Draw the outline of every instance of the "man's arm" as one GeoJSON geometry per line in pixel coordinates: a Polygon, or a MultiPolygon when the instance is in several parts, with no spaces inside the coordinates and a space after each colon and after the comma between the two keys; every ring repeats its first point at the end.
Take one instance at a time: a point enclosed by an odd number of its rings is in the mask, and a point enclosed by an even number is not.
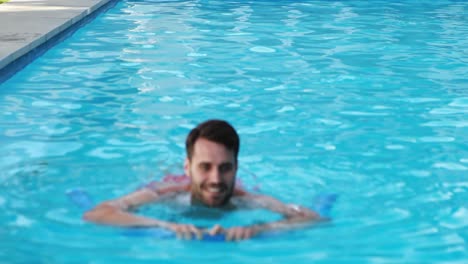
{"type": "Polygon", "coordinates": [[[156,202],[169,194],[179,192],[184,190],[187,188],[182,185],[174,185],[170,184],[169,186],[160,186],[157,188],[144,188],[123,197],[117,199],[104,202],[84,214],[83,218],[88,221],[101,224],[125,227],[162,227],[174,231],[179,238],[190,239],[194,237],[201,239],[203,231],[192,225],[179,224],[136,215],[131,213],[130,210],[151,202],[156,202]]]}
{"type": "Polygon", "coordinates": [[[83,218],[88,221],[100,224],[131,227],[167,227],[165,222],[155,219],[135,215],[129,212],[131,210],[145,204],[156,201],[161,197],[156,191],[145,188],[142,189],[117,199],[104,202],[98,205],[94,208],[83,215],[83,218]]]}
{"type": "Polygon", "coordinates": [[[324,220],[315,212],[307,208],[293,204],[286,204],[272,197],[261,195],[251,195],[252,198],[259,207],[267,209],[278,213],[283,215],[283,219],[279,221],[256,225],[259,230],[263,231],[285,229],[293,228],[298,226],[300,224],[308,224],[319,221],[324,220]]]}
{"type": "Polygon", "coordinates": [[[225,232],[227,240],[238,240],[247,239],[259,233],[271,230],[282,230],[295,228],[316,222],[326,220],[322,218],[315,212],[307,208],[296,205],[291,205],[285,204],[274,198],[269,196],[261,195],[247,194],[244,198],[256,208],[264,208],[278,213],[283,215],[283,219],[277,221],[244,227],[235,227],[224,230],[219,227],[215,227],[209,232],[213,234],[225,232]]]}

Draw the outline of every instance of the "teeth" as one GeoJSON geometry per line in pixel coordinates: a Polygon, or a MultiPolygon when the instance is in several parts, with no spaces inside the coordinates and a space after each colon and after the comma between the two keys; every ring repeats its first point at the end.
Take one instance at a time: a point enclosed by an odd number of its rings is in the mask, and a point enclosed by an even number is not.
{"type": "Polygon", "coordinates": [[[208,190],[208,192],[214,193],[218,193],[222,191],[223,190],[219,187],[210,187],[206,190],[208,190]]]}

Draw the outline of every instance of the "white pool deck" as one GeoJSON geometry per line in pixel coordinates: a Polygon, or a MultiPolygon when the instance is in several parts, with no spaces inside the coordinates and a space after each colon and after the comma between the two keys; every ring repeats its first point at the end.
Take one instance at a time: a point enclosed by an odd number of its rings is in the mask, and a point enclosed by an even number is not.
{"type": "Polygon", "coordinates": [[[35,48],[44,43],[74,24],[99,9],[99,8],[112,0],[11,0],[0,5],[0,70],[35,48]]]}

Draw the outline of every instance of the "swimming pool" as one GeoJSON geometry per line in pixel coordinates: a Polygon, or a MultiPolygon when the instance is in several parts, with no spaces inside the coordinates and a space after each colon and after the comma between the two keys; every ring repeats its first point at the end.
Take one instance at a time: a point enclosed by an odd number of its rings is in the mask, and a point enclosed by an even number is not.
{"type": "Polygon", "coordinates": [[[122,1],[0,85],[0,221],[0,263],[116,263],[214,261],[225,263],[407,263],[463,263],[467,260],[468,201],[468,106],[467,3],[460,1],[438,1],[431,3],[416,1],[372,1],[199,1],[122,1]],[[262,191],[288,202],[307,204],[316,193],[337,192],[341,197],[333,210],[333,223],[272,239],[219,244],[118,236],[113,229],[83,223],[80,218],[81,211],[67,200],[65,191],[77,187],[85,188],[97,200],[104,200],[130,192],[146,181],[159,178],[167,172],[179,172],[184,153],[184,136],[196,123],[209,118],[225,118],[237,127],[241,135],[240,178],[248,185],[260,184],[262,191]]]}

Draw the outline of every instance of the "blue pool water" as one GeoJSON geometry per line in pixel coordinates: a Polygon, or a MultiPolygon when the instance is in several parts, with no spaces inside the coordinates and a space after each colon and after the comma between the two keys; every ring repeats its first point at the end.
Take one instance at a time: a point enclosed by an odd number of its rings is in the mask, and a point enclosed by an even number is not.
{"type": "MultiPolygon", "coordinates": [[[[200,263],[204,262],[243,263],[465,263],[468,258],[468,64],[468,3],[463,1],[243,1],[200,0],[196,1],[122,1],[57,45],[0,86],[0,263],[200,263]],[[242,139],[239,176],[248,187],[259,183],[261,191],[289,203],[308,204],[314,195],[326,192],[338,193],[340,197],[334,209],[332,223],[291,233],[275,239],[218,244],[120,236],[114,229],[84,223],[80,218],[81,210],[70,203],[65,194],[70,188],[83,187],[98,201],[114,198],[129,192],[151,179],[157,179],[167,172],[181,172],[185,134],[197,123],[208,118],[226,118],[238,129],[242,139]]],[[[241,213],[211,220],[229,226],[241,220],[252,221],[265,216],[263,212],[241,213]]],[[[159,214],[158,210],[148,208],[144,213],[159,214]]]]}

